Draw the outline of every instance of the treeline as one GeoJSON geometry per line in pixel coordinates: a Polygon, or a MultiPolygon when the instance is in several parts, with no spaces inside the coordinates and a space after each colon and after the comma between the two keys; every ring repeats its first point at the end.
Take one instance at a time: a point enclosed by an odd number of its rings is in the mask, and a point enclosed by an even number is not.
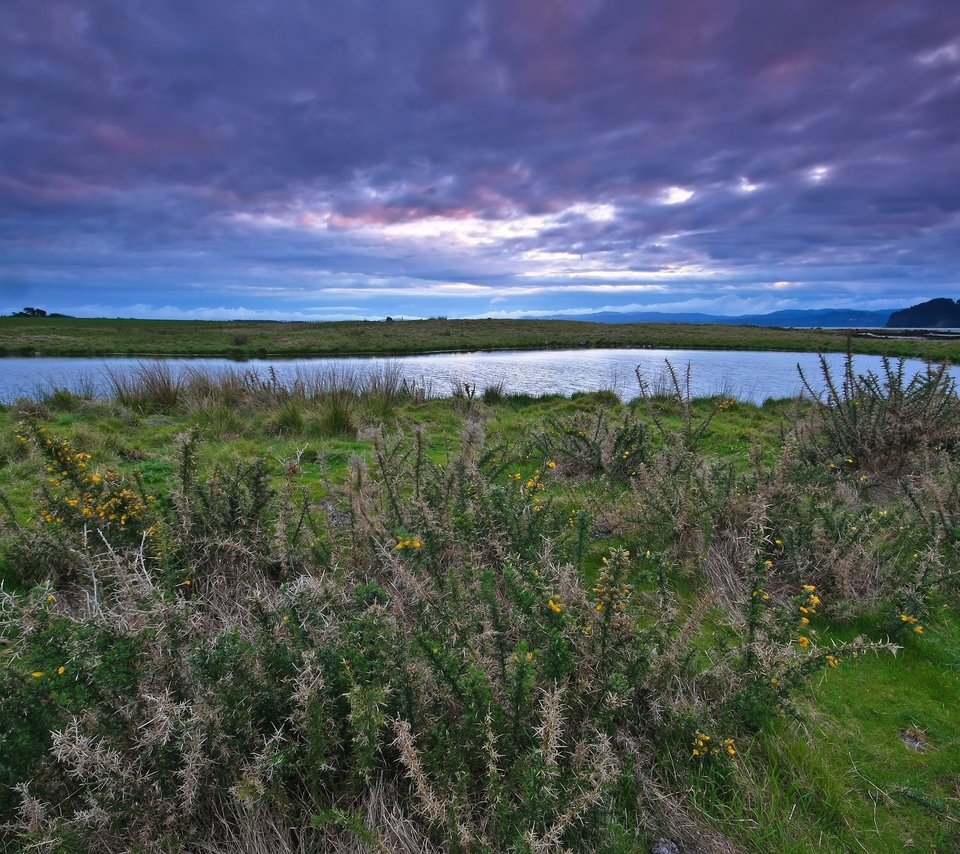
{"type": "Polygon", "coordinates": [[[9,316],[15,317],[44,318],[42,317],[59,318],[68,318],[72,316],[60,313],[49,313],[44,309],[32,307],[26,307],[20,311],[14,312],[9,316]]]}
{"type": "Polygon", "coordinates": [[[892,313],[886,325],[889,328],[918,328],[922,327],[945,328],[960,328],[960,301],[955,302],[949,298],[936,298],[892,313]]]}

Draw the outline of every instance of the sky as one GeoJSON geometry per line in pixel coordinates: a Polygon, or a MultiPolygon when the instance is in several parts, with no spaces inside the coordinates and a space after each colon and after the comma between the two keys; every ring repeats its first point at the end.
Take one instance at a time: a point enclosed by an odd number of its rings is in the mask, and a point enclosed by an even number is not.
{"type": "Polygon", "coordinates": [[[0,0],[0,314],[30,306],[81,316],[311,320],[399,317],[589,317],[593,311],[703,312],[726,315],[822,307],[898,308],[937,296],[960,297],[960,1],[942,0],[258,0],[0,0]]]}

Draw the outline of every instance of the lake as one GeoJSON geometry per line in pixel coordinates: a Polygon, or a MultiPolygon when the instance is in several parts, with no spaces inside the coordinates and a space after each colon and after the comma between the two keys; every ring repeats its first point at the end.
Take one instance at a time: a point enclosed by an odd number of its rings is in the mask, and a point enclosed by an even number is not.
{"type": "MultiPolygon", "coordinates": [[[[387,357],[373,357],[231,360],[223,358],[162,359],[174,374],[198,369],[216,374],[227,370],[254,371],[264,377],[272,370],[282,382],[314,371],[362,376],[389,367],[402,372],[407,378],[423,383],[436,395],[449,395],[454,383],[465,381],[480,391],[501,383],[505,391],[537,395],[551,393],[566,394],[610,388],[626,400],[638,395],[637,366],[654,387],[663,384],[667,359],[682,373],[691,365],[693,396],[723,394],[757,404],[768,398],[793,397],[801,391],[798,363],[818,390],[822,390],[818,356],[813,353],[736,351],[627,349],[581,349],[573,350],[473,352],[387,357]]],[[[104,394],[109,387],[108,372],[129,372],[152,360],[123,358],[0,358],[0,402],[10,402],[19,397],[38,397],[55,388],[104,394]]],[[[880,356],[854,356],[854,366],[859,373],[882,370],[880,356]]],[[[845,357],[841,354],[828,354],[829,363],[838,377],[845,357]]],[[[907,360],[908,376],[925,369],[924,361],[907,360]]],[[[960,368],[954,367],[951,375],[960,380],[960,368]]]]}

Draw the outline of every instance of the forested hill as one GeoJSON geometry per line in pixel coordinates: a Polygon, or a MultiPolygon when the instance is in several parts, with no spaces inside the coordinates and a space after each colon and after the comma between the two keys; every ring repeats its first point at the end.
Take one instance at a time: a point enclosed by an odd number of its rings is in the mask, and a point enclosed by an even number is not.
{"type": "Polygon", "coordinates": [[[923,327],[942,328],[960,328],[960,301],[956,302],[948,298],[936,298],[892,313],[886,325],[889,328],[919,328],[923,327]]]}

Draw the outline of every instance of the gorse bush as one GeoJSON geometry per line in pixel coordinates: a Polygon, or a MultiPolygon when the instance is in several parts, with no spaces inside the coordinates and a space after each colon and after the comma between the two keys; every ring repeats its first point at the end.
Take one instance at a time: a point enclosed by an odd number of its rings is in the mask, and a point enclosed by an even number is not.
{"type": "Polygon", "coordinates": [[[960,441],[960,401],[947,365],[933,366],[907,380],[905,360],[882,359],[882,376],[869,371],[861,375],[855,372],[852,355],[847,355],[841,379],[835,378],[825,358],[821,356],[821,377],[826,387],[825,395],[815,393],[809,379],[800,371],[804,386],[816,403],[813,429],[803,433],[807,453],[814,459],[828,458],[854,465],[865,471],[894,477],[911,470],[919,453],[926,449],[955,449],[960,441]]]}
{"type": "Polygon", "coordinates": [[[534,444],[543,456],[554,459],[566,474],[595,476],[603,474],[614,480],[626,482],[649,460],[651,449],[646,425],[627,411],[618,420],[601,408],[594,414],[579,413],[571,416],[549,419],[544,429],[534,437],[534,444]]]}
{"type": "MultiPolygon", "coordinates": [[[[539,467],[486,439],[481,424],[468,420],[457,451],[438,464],[422,431],[406,437],[378,429],[369,460],[356,459],[325,513],[299,491],[296,459],[277,474],[260,461],[227,469],[204,467],[196,432],[180,438],[174,483],[160,499],[134,492],[129,505],[107,506],[127,484],[37,423],[20,433],[54,468],[35,529],[62,539],[63,565],[29,566],[28,589],[3,591],[0,628],[17,652],[4,668],[0,734],[5,792],[17,785],[19,808],[9,819],[10,844],[104,851],[255,850],[451,850],[490,851],[629,850],[669,819],[674,837],[718,838],[682,794],[689,780],[711,780],[728,794],[736,791],[742,751],[758,728],[792,708],[791,697],[812,675],[884,646],[860,640],[838,647],[817,640],[822,595],[815,583],[780,577],[767,556],[766,515],[755,507],[742,524],[742,586],[725,604],[708,591],[694,599],[675,587],[671,554],[589,542],[586,510],[572,511],[563,488],[565,462],[547,458],[539,467]]],[[[618,434],[645,448],[634,422],[603,421],[601,449],[617,448],[618,434]]],[[[602,475],[616,474],[614,454],[600,454],[602,475]]],[[[22,553],[5,558],[17,569],[22,553]]]]}

